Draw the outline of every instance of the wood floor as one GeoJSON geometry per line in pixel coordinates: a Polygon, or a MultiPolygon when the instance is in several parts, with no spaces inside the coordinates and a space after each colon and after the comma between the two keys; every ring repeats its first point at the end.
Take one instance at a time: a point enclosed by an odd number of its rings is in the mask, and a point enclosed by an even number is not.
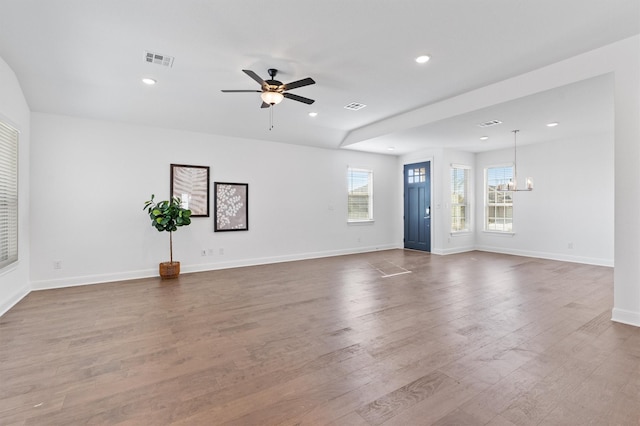
{"type": "Polygon", "coordinates": [[[0,318],[0,425],[69,425],[88,424],[131,425],[510,425],[640,425],[640,329],[611,322],[613,269],[609,268],[478,252],[444,256],[401,250],[181,275],[177,281],[151,279],[33,292],[0,318]]]}

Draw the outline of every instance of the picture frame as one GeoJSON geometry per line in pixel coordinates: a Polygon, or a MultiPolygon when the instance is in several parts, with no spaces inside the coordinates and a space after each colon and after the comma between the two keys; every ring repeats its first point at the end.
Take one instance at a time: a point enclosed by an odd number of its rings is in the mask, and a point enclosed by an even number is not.
{"type": "Polygon", "coordinates": [[[214,182],[214,209],[215,213],[214,222],[214,232],[239,231],[249,231],[248,202],[249,195],[247,183],[214,182]]]}
{"type": "Polygon", "coordinates": [[[171,164],[170,167],[170,191],[171,197],[176,197],[181,199],[183,207],[191,210],[191,217],[210,217],[210,201],[209,197],[210,185],[210,166],[201,166],[178,164],[171,164]]]}

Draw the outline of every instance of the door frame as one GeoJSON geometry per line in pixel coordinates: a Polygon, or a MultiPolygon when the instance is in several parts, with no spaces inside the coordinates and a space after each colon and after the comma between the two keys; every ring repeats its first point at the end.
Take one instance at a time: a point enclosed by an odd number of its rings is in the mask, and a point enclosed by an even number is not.
{"type": "MultiPolygon", "coordinates": [[[[430,162],[429,173],[429,184],[431,207],[430,213],[431,217],[430,232],[430,250],[426,253],[434,253],[434,240],[435,230],[434,222],[435,212],[441,210],[434,203],[434,171],[435,167],[434,156],[428,157],[421,157],[413,159],[404,159],[400,167],[401,181],[402,206],[401,206],[403,218],[405,217],[404,205],[405,181],[404,170],[407,165],[425,162],[430,162]]],[[[405,250],[412,250],[404,248],[405,228],[403,219],[402,224],[403,241],[402,248],[405,250]]]]}

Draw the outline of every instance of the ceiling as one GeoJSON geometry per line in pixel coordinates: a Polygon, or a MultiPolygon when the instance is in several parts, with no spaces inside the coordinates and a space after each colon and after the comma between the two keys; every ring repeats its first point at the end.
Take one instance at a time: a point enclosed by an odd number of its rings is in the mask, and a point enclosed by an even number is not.
{"type": "MultiPolygon", "coordinates": [[[[0,55],[15,72],[32,111],[116,121],[215,134],[338,149],[352,132],[409,112],[640,33],[640,2],[636,0],[411,0],[331,0],[308,2],[289,0],[260,1],[150,0],[0,0],[0,55]],[[259,93],[221,93],[222,89],[259,89],[259,85],[241,71],[249,68],[266,80],[268,67],[279,69],[278,79],[285,83],[311,76],[317,83],[290,92],[317,100],[312,106],[286,99],[271,110],[260,108],[259,93]],[[171,68],[145,62],[146,51],[175,57],[171,68]],[[413,60],[420,54],[432,55],[430,62],[420,65],[413,60]],[[343,107],[354,101],[367,106],[355,112],[343,107]],[[143,85],[142,76],[157,79],[155,86],[143,85]],[[273,115],[274,128],[269,130],[270,111],[273,115]]],[[[390,133],[376,131],[374,136],[347,146],[352,149],[398,155],[429,148],[444,147],[475,152],[507,146],[511,141],[510,126],[531,129],[528,140],[541,141],[586,131],[600,131],[611,123],[611,80],[596,78],[474,112],[390,133]],[[475,124],[496,118],[505,124],[482,130],[475,124]],[[562,122],[553,137],[542,125],[550,120],[562,122]],[[491,138],[484,143],[477,139],[485,133],[491,138]]]]}

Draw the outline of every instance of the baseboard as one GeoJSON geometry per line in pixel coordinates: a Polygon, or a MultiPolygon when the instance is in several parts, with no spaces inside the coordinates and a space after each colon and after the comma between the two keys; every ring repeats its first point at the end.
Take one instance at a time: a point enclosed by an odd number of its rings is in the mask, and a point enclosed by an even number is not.
{"type": "Polygon", "coordinates": [[[3,315],[30,293],[29,289],[25,287],[20,289],[13,294],[7,299],[2,301],[2,304],[0,304],[0,317],[3,315]]]}
{"type": "Polygon", "coordinates": [[[464,253],[476,250],[476,248],[472,246],[467,246],[463,247],[459,247],[444,249],[438,250],[438,254],[446,255],[464,253]]]}
{"type": "MultiPolygon", "coordinates": [[[[241,267],[253,266],[328,257],[403,248],[397,244],[380,245],[318,252],[300,253],[288,255],[265,257],[261,258],[241,259],[222,262],[202,264],[181,264],[181,273],[201,272],[241,267]]],[[[70,277],[57,279],[32,281],[31,286],[33,291],[104,283],[154,277],[158,276],[158,268],[143,270],[118,273],[70,277]]]]}
{"type": "Polygon", "coordinates": [[[617,308],[612,309],[612,321],[634,326],[640,327],[640,312],[629,311],[617,308]]]}
{"type": "Polygon", "coordinates": [[[506,249],[502,247],[478,246],[475,250],[495,253],[506,254],[552,260],[601,266],[614,267],[614,259],[604,259],[574,256],[558,253],[539,252],[513,249],[506,249]]]}
{"type": "MultiPolygon", "coordinates": [[[[302,253],[258,258],[240,259],[221,262],[202,264],[181,264],[181,271],[185,273],[199,272],[286,262],[345,255],[403,248],[403,244],[385,244],[381,245],[316,252],[302,253]]],[[[32,291],[87,285],[154,277],[158,276],[157,268],[142,270],[109,274],[105,274],[71,277],[48,280],[38,280],[30,282],[32,291]]],[[[506,249],[499,247],[483,246],[479,247],[462,247],[447,249],[433,249],[430,253],[438,255],[446,255],[467,252],[474,250],[554,260],[613,267],[613,260],[606,260],[528,251],[506,249]]],[[[19,295],[0,306],[1,312],[4,312],[28,294],[29,290],[25,290],[24,294],[19,295]]]]}
{"type": "Polygon", "coordinates": [[[31,281],[31,287],[33,291],[70,287],[105,283],[109,282],[130,280],[158,276],[158,268],[136,271],[132,271],[121,273],[92,275],[71,277],[48,280],[41,280],[31,281]]]}

